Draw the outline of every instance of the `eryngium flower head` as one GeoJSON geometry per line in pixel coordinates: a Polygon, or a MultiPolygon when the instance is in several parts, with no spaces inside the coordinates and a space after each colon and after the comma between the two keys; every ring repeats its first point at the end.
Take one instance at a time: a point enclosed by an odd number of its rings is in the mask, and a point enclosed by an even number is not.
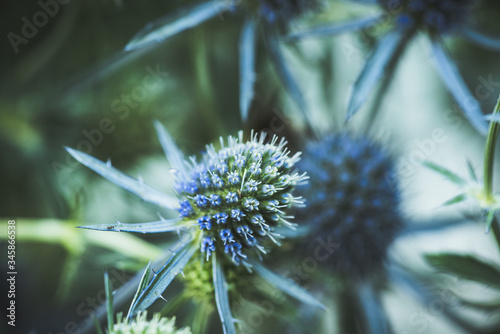
{"type": "Polygon", "coordinates": [[[152,320],[147,320],[147,312],[142,312],[133,320],[123,319],[120,313],[118,316],[118,320],[116,324],[114,324],[111,330],[108,334],[191,334],[191,330],[188,328],[178,330],[175,326],[175,318],[170,319],[162,317],[159,313],[154,314],[152,320]]]}
{"type": "Polygon", "coordinates": [[[398,212],[399,195],[397,190],[386,180],[393,175],[393,168],[390,158],[375,144],[367,138],[354,138],[348,134],[344,133],[327,137],[318,142],[308,144],[299,167],[307,169],[311,178],[309,184],[302,190],[308,201],[308,207],[304,211],[304,221],[312,225],[313,233],[321,237],[328,236],[335,242],[340,244],[328,259],[330,267],[340,274],[351,276],[364,276],[381,267],[386,257],[387,249],[402,225],[402,221],[398,212]]]}
{"type": "Polygon", "coordinates": [[[467,17],[468,12],[472,6],[473,1],[469,0],[382,0],[378,0],[382,7],[388,11],[391,11],[398,7],[399,14],[397,20],[399,24],[407,26],[416,26],[427,29],[431,31],[444,32],[455,28],[462,23],[467,17]]]}
{"type": "Polygon", "coordinates": [[[282,139],[279,144],[275,136],[270,143],[264,143],[265,136],[252,135],[252,140],[244,144],[241,132],[239,138],[229,137],[227,148],[221,138],[221,148],[217,151],[213,145],[207,147],[207,151],[198,164],[193,158],[187,172],[177,174],[176,189],[180,197],[180,215],[187,224],[195,222],[199,229],[200,250],[209,258],[212,252],[224,254],[237,266],[248,257],[267,252],[266,245],[274,243],[279,245],[279,235],[274,232],[275,228],[281,226],[293,227],[285,213],[293,205],[302,203],[301,199],[291,195],[296,185],[304,181],[307,177],[293,172],[293,167],[299,159],[299,153],[291,156],[285,146],[286,142],[282,139]]]}

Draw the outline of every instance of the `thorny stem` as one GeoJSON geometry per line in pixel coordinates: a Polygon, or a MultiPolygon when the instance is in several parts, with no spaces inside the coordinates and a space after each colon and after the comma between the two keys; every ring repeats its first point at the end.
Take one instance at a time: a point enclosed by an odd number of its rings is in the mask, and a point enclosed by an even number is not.
{"type": "MultiPolygon", "coordinates": [[[[493,175],[494,159],[496,144],[500,130],[500,123],[496,120],[491,120],[486,143],[484,161],[484,190],[487,202],[493,199],[493,175]]],[[[492,116],[496,115],[500,113],[500,96],[497,102],[492,116]]]]}

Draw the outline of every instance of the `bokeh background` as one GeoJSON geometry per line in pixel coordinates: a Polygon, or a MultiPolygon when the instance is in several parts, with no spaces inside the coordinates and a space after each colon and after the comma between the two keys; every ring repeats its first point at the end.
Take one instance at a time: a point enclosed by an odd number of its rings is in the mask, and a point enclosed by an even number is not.
{"type": "MultiPolygon", "coordinates": [[[[0,331],[7,333],[76,333],[103,299],[103,270],[108,269],[117,287],[130,278],[151,259],[158,258],[170,240],[164,236],[135,236],[84,231],[74,228],[79,225],[115,222],[140,222],[158,218],[158,208],[143,202],[76,163],[63,149],[63,145],[84,150],[102,160],[111,159],[114,166],[162,190],[168,190],[172,183],[168,167],[153,127],[155,118],[163,123],[183,150],[190,154],[199,154],[206,144],[242,129],[270,130],[288,139],[293,150],[300,146],[304,127],[295,107],[281,87],[261,40],[258,44],[256,94],[247,124],[242,124],[238,110],[238,40],[242,17],[227,14],[172,38],[158,47],[114,69],[116,57],[130,38],[147,23],[192,1],[73,0],[58,6],[56,13],[26,41],[13,48],[8,33],[20,34],[26,19],[31,20],[42,8],[38,0],[0,3],[1,60],[0,67],[0,218],[1,271],[6,273],[6,228],[8,219],[15,219],[17,226],[17,325],[14,332],[2,316],[0,331]],[[158,74],[146,89],[144,79],[153,72],[158,74]]],[[[471,203],[448,208],[439,205],[456,194],[457,188],[420,164],[420,155],[466,176],[466,158],[481,173],[484,141],[461,117],[435,70],[427,40],[419,37],[406,52],[368,134],[387,148],[400,170],[398,177],[403,194],[404,217],[416,224],[442,218],[461,218],[477,211],[471,203]],[[443,140],[435,141],[432,134],[436,129],[443,132],[443,140]]],[[[313,39],[286,47],[286,55],[305,95],[312,115],[328,132],[342,129],[347,95],[375,41],[364,42],[358,34],[352,33],[333,38],[313,39]],[[352,48],[347,54],[345,44],[352,48]]],[[[478,221],[437,232],[411,235],[396,241],[390,257],[410,265],[422,274],[432,272],[422,259],[422,253],[443,250],[475,254],[499,263],[500,258],[493,240],[478,221]]],[[[487,51],[460,39],[449,38],[446,42],[472,92],[482,91],[481,104],[485,113],[491,113],[500,90],[500,58],[498,53],[487,51]]],[[[396,333],[462,333],[430,305],[419,304],[397,289],[388,294],[384,302],[396,333]]],[[[296,29],[320,22],[351,18],[372,12],[375,8],[328,0],[321,13],[309,16],[296,23],[296,29]]],[[[492,289],[462,281],[455,281],[443,274],[444,289],[463,296],[492,297],[492,289]]],[[[476,17],[486,31],[499,36],[500,3],[489,0],[483,15],[476,17]]],[[[328,333],[335,329],[335,309],[319,320],[328,333]]],[[[353,121],[352,131],[365,132],[360,126],[369,109],[368,104],[353,121]]],[[[0,305],[4,315],[7,285],[2,278],[0,305]]],[[[492,320],[488,315],[463,312],[474,321],[492,320]]],[[[185,316],[183,325],[189,325],[189,316],[185,316]]],[[[499,190],[500,180],[497,176],[495,186],[499,190]]],[[[285,333],[286,323],[280,323],[281,329],[285,333]]]]}

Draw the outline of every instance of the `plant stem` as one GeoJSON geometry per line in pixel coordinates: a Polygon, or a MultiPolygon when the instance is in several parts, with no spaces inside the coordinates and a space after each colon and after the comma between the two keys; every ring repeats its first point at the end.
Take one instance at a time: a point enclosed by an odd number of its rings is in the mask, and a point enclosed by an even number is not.
{"type": "MultiPolygon", "coordinates": [[[[484,188],[486,200],[491,200],[493,196],[493,175],[494,159],[496,144],[500,130],[500,122],[493,120],[491,120],[486,143],[484,161],[484,188]]],[[[493,115],[500,114],[500,96],[494,110],[493,115]]]]}

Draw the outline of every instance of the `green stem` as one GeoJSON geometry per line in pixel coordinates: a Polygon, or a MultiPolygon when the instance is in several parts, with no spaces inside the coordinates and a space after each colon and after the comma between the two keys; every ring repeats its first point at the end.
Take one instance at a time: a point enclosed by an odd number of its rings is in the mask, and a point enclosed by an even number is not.
{"type": "MultiPolygon", "coordinates": [[[[491,120],[486,143],[484,161],[484,189],[486,198],[488,201],[492,199],[493,195],[493,177],[494,157],[496,146],[496,144],[500,130],[500,122],[491,120]]],[[[500,96],[494,110],[493,115],[500,114],[500,96]]]]}

